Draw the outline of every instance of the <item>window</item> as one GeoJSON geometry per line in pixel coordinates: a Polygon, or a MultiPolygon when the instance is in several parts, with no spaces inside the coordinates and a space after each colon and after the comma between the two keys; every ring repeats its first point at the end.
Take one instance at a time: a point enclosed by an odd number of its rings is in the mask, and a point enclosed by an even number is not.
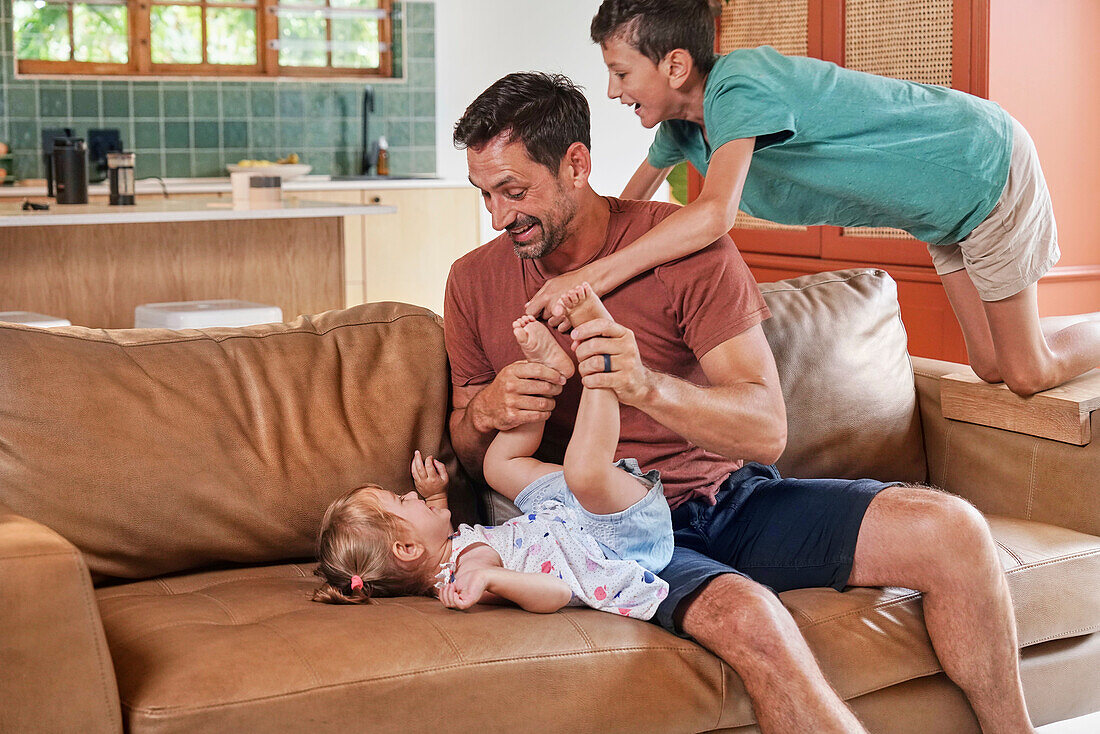
{"type": "Polygon", "coordinates": [[[13,0],[15,50],[18,72],[25,74],[58,74],[151,76],[282,76],[307,77],[392,76],[392,0],[13,0]]]}

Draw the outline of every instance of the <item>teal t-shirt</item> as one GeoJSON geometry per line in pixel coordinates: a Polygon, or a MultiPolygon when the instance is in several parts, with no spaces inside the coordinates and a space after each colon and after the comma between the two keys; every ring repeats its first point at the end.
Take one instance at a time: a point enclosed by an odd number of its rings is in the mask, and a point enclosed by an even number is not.
{"type": "Polygon", "coordinates": [[[720,58],[708,76],[704,92],[704,118],[708,141],[697,124],[682,120],[666,120],[659,127],[648,156],[649,164],[661,169],[688,160],[705,176],[712,152],[731,140],[756,137],[755,150],[744,186],[740,208],[752,216],[784,224],[898,228],[932,244],[953,244],[967,235],[991,212],[1006,183],[1012,144],[1011,118],[994,102],[942,87],[915,83],[849,70],[818,59],[784,56],[768,46],[734,51],[720,58]]]}

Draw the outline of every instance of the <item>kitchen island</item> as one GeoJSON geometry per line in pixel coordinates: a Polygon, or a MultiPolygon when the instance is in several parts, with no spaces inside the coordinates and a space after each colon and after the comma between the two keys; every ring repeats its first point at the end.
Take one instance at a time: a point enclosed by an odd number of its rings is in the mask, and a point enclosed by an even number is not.
{"type": "Polygon", "coordinates": [[[0,204],[0,310],[34,311],[67,318],[75,325],[105,328],[132,328],[136,305],[152,302],[233,298],[280,306],[285,319],[344,306],[344,217],[393,213],[393,206],[306,201],[288,197],[279,203],[263,206],[235,205],[226,198],[155,199],[128,206],[51,204],[49,211],[23,211],[18,203],[0,204]]]}

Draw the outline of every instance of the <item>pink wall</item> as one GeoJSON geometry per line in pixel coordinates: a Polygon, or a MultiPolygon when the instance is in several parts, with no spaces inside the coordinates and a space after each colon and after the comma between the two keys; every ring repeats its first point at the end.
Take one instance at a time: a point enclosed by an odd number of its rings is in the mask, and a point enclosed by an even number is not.
{"type": "Polygon", "coordinates": [[[1054,272],[1040,285],[1040,305],[1044,315],[1100,310],[1100,79],[1100,0],[990,0],[989,95],[1028,128],[1036,144],[1052,196],[1058,227],[1062,258],[1054,272]]]}

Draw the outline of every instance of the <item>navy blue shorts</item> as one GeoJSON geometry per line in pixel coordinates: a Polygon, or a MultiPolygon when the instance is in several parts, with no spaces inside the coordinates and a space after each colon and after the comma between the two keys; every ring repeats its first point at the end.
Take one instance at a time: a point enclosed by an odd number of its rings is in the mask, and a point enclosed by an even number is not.
{"type": "Polygon", "coordinates": [[[712,506],[704,499],[689,501],[672,510],[675,546],[672,560],[659,574],[670,586],[669,594],[660,606],[654,620],[675,634],[674,614],[679,603],[718,574],[736,573],[771,588],[776,593],[796,588],[831,587],[841,591],[850,576],[859,529],[870,502],[881,490],[896,484],[866,479],[783,479],[773,466],[749,463],[725,479],[712,506]]]}

